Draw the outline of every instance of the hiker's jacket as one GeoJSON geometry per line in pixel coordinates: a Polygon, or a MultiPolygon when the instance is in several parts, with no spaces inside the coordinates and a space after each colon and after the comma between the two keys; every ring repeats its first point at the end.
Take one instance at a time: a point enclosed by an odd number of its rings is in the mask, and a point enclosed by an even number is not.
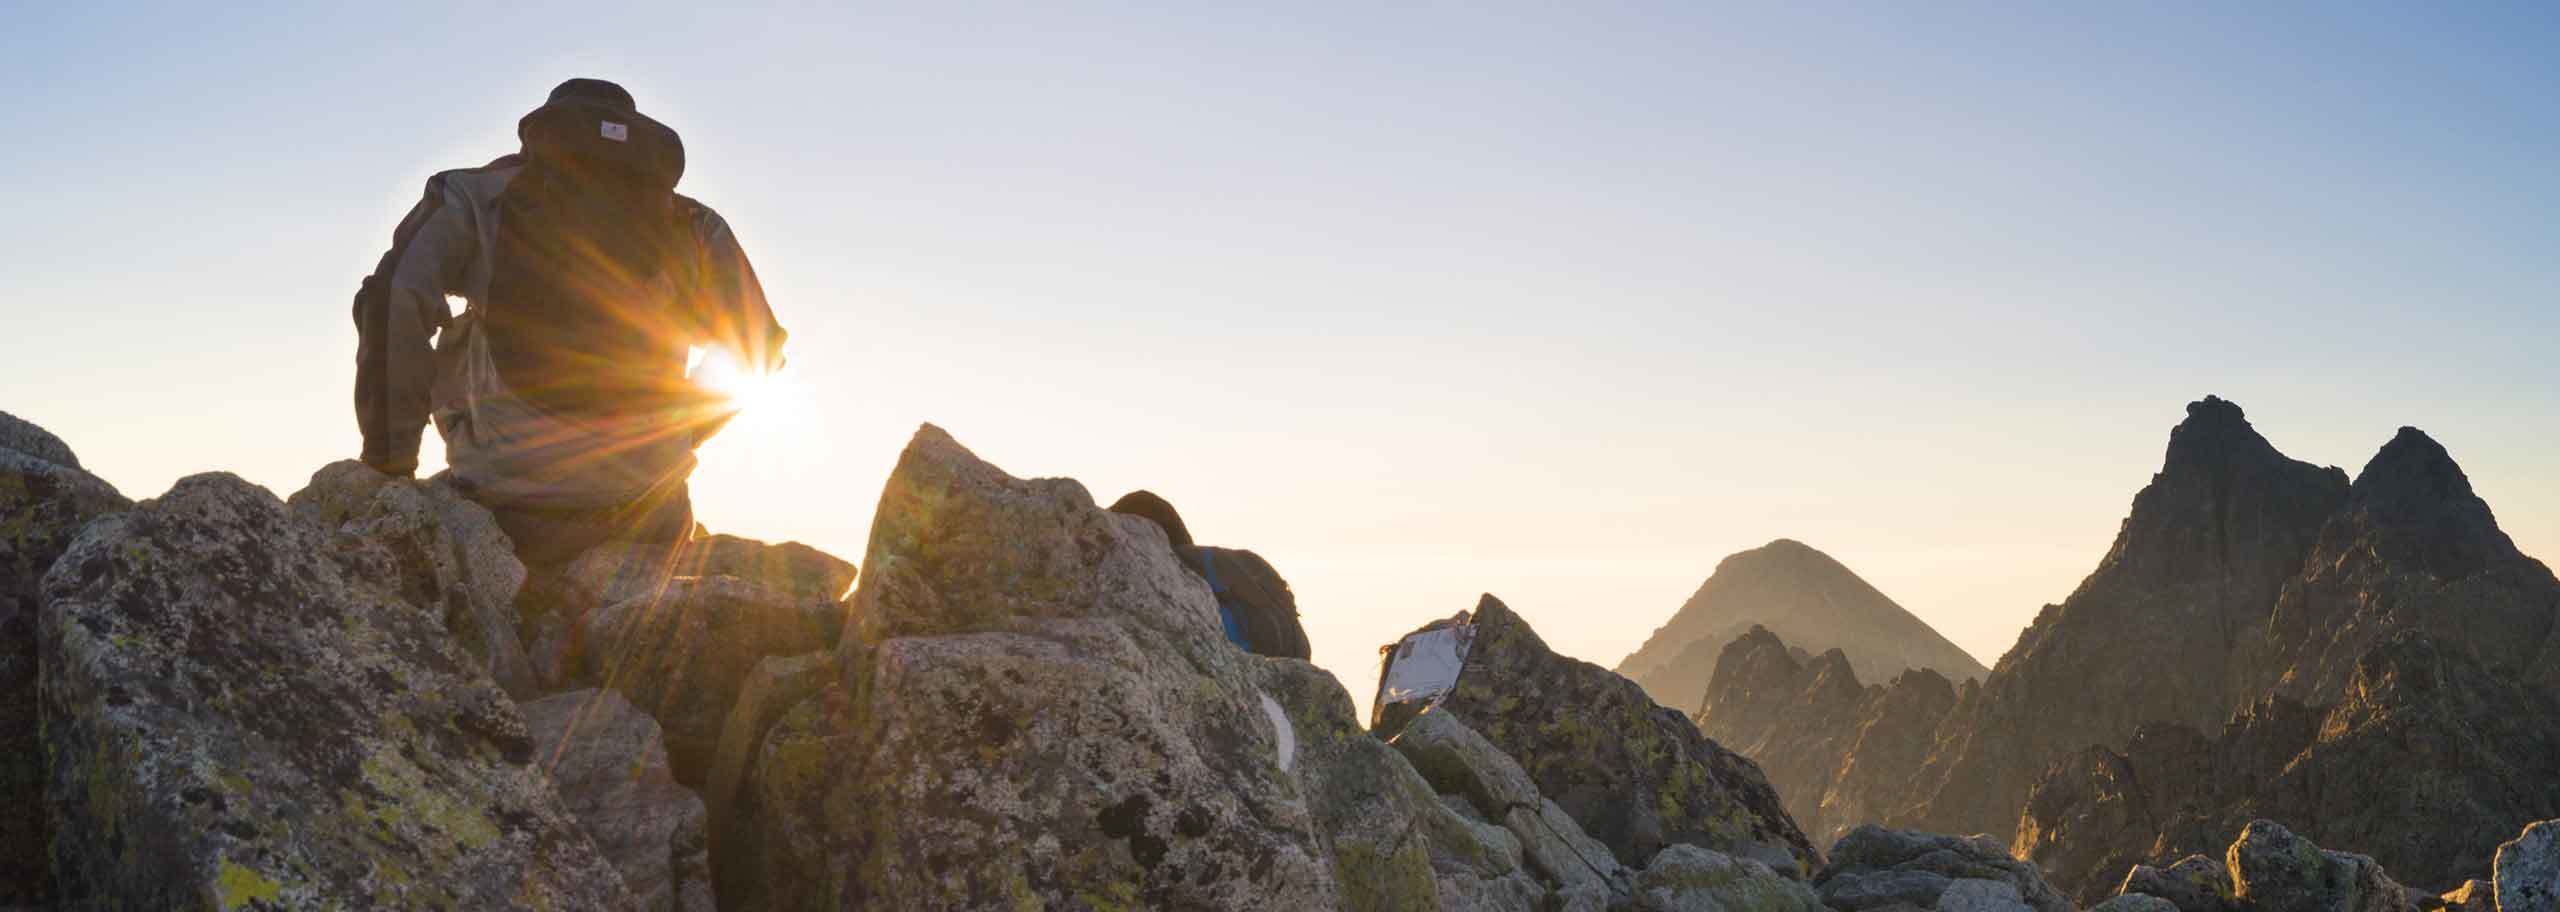
{"type": "MultiPolygon", "coordinates": [[[[491,299],[493,281],[501,282],[501,193],[524,171],[519,157],[508,156],[483,167],[439,173],[397,229],[390,249],[358,295],[354,315],[359,334],[356,403],[368,464],[414,469],[423,428],[432,416],[448,445],[447,460],[458,478],[493,501],[579,509],[624,501],[690,472],[693,449],[724,417],[706,397],[685,394],[684,359],[687,347],[722,348],[748,366],[777,366],[784,338],[751,267],[724,220],[707,206],[677,195],[677,214],[685,230],[663,269],[609,289],[615,323],[573,332],[510,330],[490,339],[492,325],[507,326],[510,291],[491,299]],[[507,381],[537,376],[574,379],[589,375],[613,379],[620,387],[567,389],[576,383],[547,379],[540,389],[510,389],[507,381]],[[447,297],[468,301],[470,309],[456,318],[447,297]]],[[[519,307],[537,296],[522,292],[519,307]]]]}

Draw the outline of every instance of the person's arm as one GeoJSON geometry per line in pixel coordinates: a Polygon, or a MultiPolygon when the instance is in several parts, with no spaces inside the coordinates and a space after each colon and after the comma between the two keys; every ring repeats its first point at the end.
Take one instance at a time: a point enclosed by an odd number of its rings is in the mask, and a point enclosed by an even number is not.
{"type": "Polygon", "coordinates": [[[354,401],[363,442],[361,460],[379,471],[403,476],[415,474],[423,429],[428,419],[434,368],[430,340],[451,318],[445,295],[458,288],[463,271],[476,251],[474,218],[468,201],[447,192],[442,176],[429,180],[424,196],[395,230],[393,244],[356,293],[353,314],[359,337],[354,401]]]}
{"type": "Polygon", "coordinates": [[[783,348],[787,335],[775,318],[753,268],[725,220],[705,206],[694,213],[693,226],[703,259],[694,301],[699,343],[727,351],[743,368],[759,372],[771,372],[783,366],[783,348]]]}

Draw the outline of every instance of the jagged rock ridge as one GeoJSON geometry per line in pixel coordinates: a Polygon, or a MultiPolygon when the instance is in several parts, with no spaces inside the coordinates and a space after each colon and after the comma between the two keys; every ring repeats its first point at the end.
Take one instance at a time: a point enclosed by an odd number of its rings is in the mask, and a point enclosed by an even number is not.
{"type": "Polygon", "coordinates": [[[2324,828],[2320,835],[2391,860],[2431,886],[2464,873],[2488,836],[2550,813],[2547,787],[2517,787],[2546,764],[2532,753],[2557,735],[2535,707],[2549,698],[2560,590],[2545,566],[2517,552],[2441,445],[2405,427],[2349,485],[2343,473],[2286,459],[2248,427],[2237,406],[2208,397],[2174,433],[2164,469],[2142,493],[2107,559],[2064,605],[2047,608],[1976,694],[1947,716],[1930,762],[1897,790],[1920,796],[1889,818],[1937,829],[2016,832],[2018,851],[2056,860],[2058,880],[2085,894],[2127,859],[2196,845],[2252,808],[2324,828]],[[2362,763],[2444,770],[2455,782],[2392,782],[2362,763]],[[2149,764],[2162,768],[2131,795],[2114,777],[2149,764]],[[2394,738],[2441,744],[2440,753],[2400,754],[2394,738]],[[2048,783],[2042,810],[2027,812],[2037,781],[2048,783]],[[2390,646],[2409,633],[2428,637],[2430,647],[2390,646]],[[2533,693],[2492,683],[2499,676],[2532,683],[2533,693]],[[2082,752],[2135,739],[2123,754],[2082,752]],[[2227,731],[2217,746],[2197,731],[2227,731]]]}
{"type": "Polygon", "coordinates": [[[2028,790],[2055,756],[2087,745],[2120,742],[2145,722],[2174,721],[2212,726],[2232,710],[2229,658],[2236,640],[2258,629],[2275,597],[2300,568],[2324,521],[2346,501],[2345,473],[2286,458],[2252,428],[2237,405],[2210,397],[2189,406],[2187,418],[2173,430],[2163,467],[2138,495],[2108,555],[2068,599],[2041,612],[1972,698],[1957,707],[1941,727],[1938,748],[1904,792],[1918,797],[1894,818],[1935,831],[2008,833],[2014,830],[2028,790]]]}
{"type": "Polygon", "coordinates": [[[2367,853],[2407,883],[2443,888],[2490,875],[2490,855],[2524,823],[2560,815],[2560,703],[2545,691],[2487,670],[2473,657],[2407,631],[2369,652],[2354,668],[2339,702],[2311,708],[2275,695],[2233,718],[2212,738],[2178,723],[2144,727],[2122,750],[2095,746],[2057,763],[2033,792],[2019,830],[2018,848],[2089,901],[2112,889],[2131,865],[2216,849],[2224,836],[2256,818],[2290,821],[2306,838],[2367,853]]]}
{"type": "Polygon", "coordinates": [[[1958,689],[1939,673],[1925,668],[1904,670],[1888,684],[1863,686],[1841,649],[1807,658],[1765,628],[1756,626],[1725,647],[1695,723],[1706,736],[1753,759],[1768,775],[1794,817],[1816,844],[1828,844],[1859,824],[1874,821],[1887,809],[1866,802],[1879,783],[1899,779],[1927,758],[1938,723],[1957,702],[1958,689]]]}
{"type": "Polygon", "coordinates": [[[1817,654],[1834,648],[1844,652],[1860,680],[1882,682],[1908,669],[1926,667],[1958,683],[1988,674],[1980,662],[1825,553],[1793,540],[1783,539],[1727,557],[1674,615],[1616,667],[1618,672],[1638,681],[1657,701],[1689,713],[1697,710],[1724,646],[1754,626],[1765,627],[1793,645],[1817,654]]]}

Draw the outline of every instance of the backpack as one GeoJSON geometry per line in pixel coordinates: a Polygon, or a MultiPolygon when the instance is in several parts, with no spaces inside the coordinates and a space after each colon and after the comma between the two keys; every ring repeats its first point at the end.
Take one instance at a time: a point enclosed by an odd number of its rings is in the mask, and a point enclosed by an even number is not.
{"type": "Polygon", "coordinates": [[[1251,551],[1197,546],[1187,549],[1187,559],[1209,585],[1216,599],[1227,638],[1246,651],[1267,656],[1308,659],[1312,653],[1287,582],[1265,561],[1251,551]]]}
{"type": "Polygon", "coordinates": [[[548,412],[574,417],[618,415],[698,404],[703,394],[683,382],[689,346],[685,333],[673,331],[683,317],[682,274],[690,259],[690,230],[674,188],[683,173],[682,140],[672,129],[626,108],[573,99],[547,104],[520,121],[524,168],[498,197],[489,287],[481,322],[498,375],[509,390],[548,412]]]}

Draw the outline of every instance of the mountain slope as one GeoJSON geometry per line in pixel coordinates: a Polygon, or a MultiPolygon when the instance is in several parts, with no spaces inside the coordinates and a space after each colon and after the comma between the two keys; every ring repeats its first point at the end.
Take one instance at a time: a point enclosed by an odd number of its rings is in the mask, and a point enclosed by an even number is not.
{"type": "Polygon", "coordinates": [[[1958,690],[1942,675],[1926,667],[1904,671],[1888,684],[1861,685],[1848,656],[1834,648],[1815,658],[1792,649],[1764,627],[1757,626],[1724,647],[1705,698],[1694,720],[1704,735],[1758,762],[1805,833],[1819,845],[1829,845],[1858,824],[1875,821],[1878,808],[1855,800],[1864,781],[1877,777],[1905,775],[1927,757],[1937,723],[1956,702],[1958,690]]]}
{"type": "Polygon", "coordinates": [[[2119,743],[2146,722],[2180,722],[2202,729],[2216,726],[2232,709],[2229,660],[2236,639],[2256,634],[2279,592],[2298,574],[2324,523],[2346,503],[2349,485],[2343,471],[2289,459],[2255,431],[2237,405],[2211,396],[2187,406],[2187,417],[2172,432],[2162,468],[2136,497],[2110,552],[2064,604],[2046,607],[1983,683],[1941,726],[1938,748],[1904,793],[1905,810],[1896,817],[1948,832],[2013,832],[2029,790],[2057,755],[2094,744],[2119,743]]]}
{"type": "Polygon", "coordinates": [[[1815,654],[1840,649],[1860,681],[1888,681],[1907,669],[1928,668],[1958,682],[1982,677],[1988,672],[1978,661],[1831,557],[1799,542],[1782,539],[1727,557],[1678,611],[1614,670],[1641,683],[1656,701],[1691,713],[1698,709],[1724,647],[1758,625],[1789,644],[1815,654]]]}

